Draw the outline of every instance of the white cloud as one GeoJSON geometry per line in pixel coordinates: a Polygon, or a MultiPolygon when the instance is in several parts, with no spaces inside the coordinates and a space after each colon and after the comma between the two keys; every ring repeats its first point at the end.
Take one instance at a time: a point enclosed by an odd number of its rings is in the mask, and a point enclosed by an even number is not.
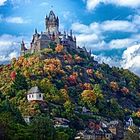
{"type": "Polygon", "coordinates": [[[43,2],[39,4],[41,5],[39,6],[44,6],[42,7],[47,6],[50,4],[47,2],[43,2]]]}
{"type": "Polygon", "coordinates": [[[120,61],[119,58],[115,57],[116,56],[112,57],[106,56],[102,54],[98,55],[93,55],[95,60],[99,62],[99,63],[103,63],[103,62],[110,65],[110,66],[114,66],[118,67],[122,66],[120,65],[120,61]]]}
{"type": "Polygon", "coordinates": [[[122,66],[127,69],[136,69],[138,66],[139,70],[139,74],[140,72],[140,44],[136,45],[134,45],[130,47],[125,50],[122,57],[123,59],[122,66]]]}
{"type": "Polygon", "coordinates": [[[140,1],[138,0],[86,0],[87,9],[90,10],[91,10],[95,9],[98,5],[102,3],[105,4],[113,4],[117,6],[121,6],[133,8],[137,8],[140,7],[140,1]]]}
{"type": "Polygon", "coordinates": [[[3,62],[11,60],[11,58],[16,57],[18,57],[20,52],[20,43],[23,38],[26,38],[22,36],[14,36],[6,34],[3,35],[1,35],[0,38],[0,63],[5,63],[3,62]]]}
{"type": "Polygon", "coordinates": [[[136,44],[138,45],[133,45],[129,47],[123,52],[122,56],[118,56],[117,54],[112,56],[108,56],[104,54],[101,53],[100,55],[94,55],[95,61],[96,59],[99,63],[103,63],[103,62],[110,65],[110,66],[114,66],[121,67],[125,69],[128,69],[137,75],[140,76],[140,44],[136,44]]]}
{"type": "Polygon", "coordinates": [[[23,3],[27,4],[31,2],[31,0],[10,0],[10,2],[14,5],[23,3]]]}
{"type": "Polygon", "coordinates": [[[72,27],[71,27],[75,33],[77,37],[77,42],[79,46],[83,45],[84,44],[90,48],[104,49],[121,48],[126,48],[130,46],[135,42],[138,40],[140,40],[140,36],[133,36],[129,38],[120,39],[116,39],[112,40],[108,43],[107,43],[104,41],[107,36],[106,32],[120,32],[137,34],[140,28],[140,26],[136,23],[136,19],[140,17],[136,16],[138,17],[134,16],[132,22],[125,20],[111,20],[105,21],[100,23],[94,22],[89,25],[82,24],[78,22],[72,24],[72,27]]]}
{"type": "Polygon", "coordinates": [[[7,0],[0,0],[0,6],[4,5],[7,0]]]}
{"type": "Polygon", "coordinates": [[[113,49],[114,48],[118,49],[121,48],[126,48],[130,46],[132,44],[134,44],[135,40],[135,39],[130,38],[127,38],[123,39],[119,39],[111,40],[108,44],[109,48],[113,49]]]}
{"type": "Polygon", "coordinates": [[[103,22],[101,26],[102,30],[105,31],[116,31],[131,32],[137,32],[138,30],[135,24],[132,23],[134,22],[131,22],[123,20],[110,20],[103,22]]]}
{"type": "Polygon", "coordinates": [[[2,20],[9,23],[21,24],[24,24],[29,22],[29,20],[24,19],[21,17],[8,17],[2,20]]]}

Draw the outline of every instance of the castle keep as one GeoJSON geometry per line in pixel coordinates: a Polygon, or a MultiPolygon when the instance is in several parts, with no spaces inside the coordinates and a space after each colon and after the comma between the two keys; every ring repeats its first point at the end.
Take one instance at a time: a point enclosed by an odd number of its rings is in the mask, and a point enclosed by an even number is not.
{"type": "Polygon", "coordinates": [[[68,49],[69,50],[76,51],[80,53],[80,52],[84,52],[87,55],[89,55],[85,48],[81,48],[76,46],[76,38],[77,37],[73,36],[72,30],[70,30],[70,33],[66,33],[65,30],[62,34],[59,30],[59,18],[55,15],[53,11],[50,11],[49,16],[46,16],[45,21],[46,31],[44,32],[38,33],[37,29],[35,29],[35,32],[32,38],[32,39],[29,50],[25,46],[24,40],[23,42],[22,40],[21,47],[21,55],[24,55],[28,53],[34,53],[39,51],[50,46],[50,43],[58,44],[63,45],[66,50],[68,49]]]}

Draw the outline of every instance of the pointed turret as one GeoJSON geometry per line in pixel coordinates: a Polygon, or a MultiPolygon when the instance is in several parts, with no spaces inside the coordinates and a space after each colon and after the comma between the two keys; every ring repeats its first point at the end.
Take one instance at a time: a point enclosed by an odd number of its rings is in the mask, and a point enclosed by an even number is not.
{"type": "Polygon", "coordinates": [[[35,34],[38,34],[37,29],[35,29],[35,34]]]}
{"type": "Polygon", "coordinates": [[[72,30],[70,30],[70,35],[72,38],[73,35],[72,30]]]}
{"type": "Polygon", "coordinates": [[[25,46],[25,44],[23,40],[22,39],[21,46],[21,51],[26,51],[27,49],[25,46]]]}
{"type": "Polygon", "coordinates": [[[46,24],[46,29],[47,33],[51,32],[49,33],[52,34],[54,33],[56,36],[59,32],[59,18],[55,16],[54,12],[51,10],[48,17],[46,16],[45,22],[46,24]]]}
{"type": "Polygon", "coordinates": [[[25,55],[27,50],[28,50],[25,46],[25,44],[23,40],[22,39],[21,46],[21,55],[25,55]]]}

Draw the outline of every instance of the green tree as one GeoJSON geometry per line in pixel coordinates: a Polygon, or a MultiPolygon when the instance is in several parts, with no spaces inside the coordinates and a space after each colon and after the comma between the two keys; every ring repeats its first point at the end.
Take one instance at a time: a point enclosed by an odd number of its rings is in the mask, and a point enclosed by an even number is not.
{"type": "Polygon", "coordinates": [[[102,91],[99,84],[95,84],[93,89],[97,98],[100,99],[104,98],[103,97],[102,91]]]}
{"type": "Polygon", "coordinates": [[[34,134],[33,137],[34,140],[53,140],[54,134],[54,129],[53,125],[51,121],[48,117],[41,115],[43,116],[36,116],[33,120],[31,124],[30,129],[31,133],[34,134]]]}
{"type": "Polygon", "coordinates": [[[17,72],[15,80],[14,79],[13,83],[11,87],[12,89],[10,90],[14,90],[17,91],[26,89],[27,91],[28,87],[28,84],[25,77],[19,72],[17,72]]]}

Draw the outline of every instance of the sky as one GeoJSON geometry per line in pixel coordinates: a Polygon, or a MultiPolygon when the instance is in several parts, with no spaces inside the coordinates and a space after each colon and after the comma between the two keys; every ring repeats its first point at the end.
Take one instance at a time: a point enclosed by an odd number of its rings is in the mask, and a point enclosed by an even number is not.
{"type": "Polygon", "coordinates": [[[105,62],[111,66],[115,66],[122,67],[125,69],[129,69],[136,74],[140,76],[140,0],[0,0],[0,64],[2,64],[9,61],[11,58],[19,56],[20,48],[20,43],[22,39],[26,42],[26,46],[28,47],[31,41],[32,36],[34,32],[35,28],[37,28],[38,32],[45,31],[45,27],[44,20],[45,16],[48,15],[50,10],[53,10],[55,14],[59,17],[60,21],[60,31],[65,31],[69,32],[70,29],[72,29],[77,38],[77,45],[81,47],[85,46],[88,50],[91,49],[94,56],[100,63],[105,62]]]}

